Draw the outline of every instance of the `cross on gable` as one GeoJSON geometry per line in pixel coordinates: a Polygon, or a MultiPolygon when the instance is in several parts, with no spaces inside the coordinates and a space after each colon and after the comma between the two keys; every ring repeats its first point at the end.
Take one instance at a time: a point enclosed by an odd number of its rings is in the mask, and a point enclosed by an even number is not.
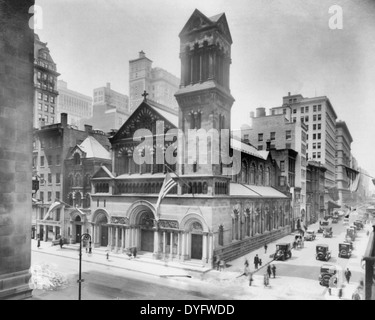
{"type": "Polygon", "coordinates": [[[149,95],[146,91],[145,89],[144,92],[141,96],[145,97],[144,98],[144,102],[145,101],[147,100],[147,96],[149,95]]]}

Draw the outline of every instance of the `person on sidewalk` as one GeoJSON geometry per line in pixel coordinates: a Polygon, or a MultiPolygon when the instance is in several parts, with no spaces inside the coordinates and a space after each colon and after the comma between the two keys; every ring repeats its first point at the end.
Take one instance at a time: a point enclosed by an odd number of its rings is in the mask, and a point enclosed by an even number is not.
{"type": "Polygon", "coordinates": [[[220,265],[220,256],[218,255],[216,255],[216,258],[215,262],[216,266],[216,270],[219,271],[220,265]]]}
{"type": "Polygon", "coordinates": [[[267,248],[268,248],[267,244],[264,245],[265,253],[267,253],[267,248]]]}
{"type": "Polygon", "coordinates": [[[276,274],[276,267],[273,263],[271,268],[272,270],[273,278],[275,278],[276,274]]]}
{"type": "Polygon", "coordinates": [[[267,287],[269,283],[269,277],[267,272],[265,272],[264,275],[264,287],[267,287]]]}
{"type": "Polygon", "coordinates": [[[351,272],[348,267],[347,270],[345,272],[345,277],[347,281],[348,285],[351,277],[351,272]]]}
{"type": "Polygon", "coordinates": [[[40,246],[40,238],[38,238],[37,243],[37,247],[39,250],[40,246]]]}
{"type": "Polygon", "coordinates": [[[107,252],[106,255],[106,260],[109,261],[109,252],[107,252]]]}
{"type": "Polygon", "coordinates": [[[249,286],[252,286],[253,279],[253,275],[250,271],[249,276],[249,286]]]}
{"type": "Polygon", "coordinates": [[[257,253],[256,256],[254,258],[254,264],[256,271],[258,268],[259,262],[259,258],[257,253]]]}
{"type": "Polygon", "coordinates": [[[267,268],[267,272],[269,279],[271,277],[271,273],[272,273],[271,269],[271,265],[268,265],[267,268]]]}
{"type": "Polygon", "coordinates": [[[59,242],[60,247],[62,250],[63,245],[63,241],[62,237],[60,237],[59,242]]]}

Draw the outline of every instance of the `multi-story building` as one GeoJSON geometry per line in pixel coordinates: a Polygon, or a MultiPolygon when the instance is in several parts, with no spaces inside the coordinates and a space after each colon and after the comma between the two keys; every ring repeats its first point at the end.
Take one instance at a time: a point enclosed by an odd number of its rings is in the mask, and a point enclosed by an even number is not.
{"type": "Polygon", "coordinates": [[[167,71],[161,68],[152,68],[152,60],[146,57],[145,53],[141,51],[138,58],[129,61],[129,85],[130,107],[131,113],[139,106],[143,99],[142,95],[145,90],[148,94],[148,99],[152,100],[175,111],[178,111],[178,105],[174,95],[177,91],[181,80],[179,79],[167,71]]]}
{"type": "Polygon", "coordinates": [[[339,195],[338,204],[341,206],[343,206],[351,196],[349,187],[350,183],[349,177],[346,171],[351,169],[351,144],[353,140],[349,130],[345,122],[343,121],[337,121],[336,124],[336,183],[338,191],[338,197],[339,195]]]}
{"type": "Polygon", "coordinates": [[[79,129],[83,129],[83,125],[81,123],[81,119],[90,119],[93,115],[93,101],[92,97],[87,96],[81,93],[68,89],[68,83],[62,80],[57,80],[57,89],[59,93],[57,100],[57,110],[56,121],[58,124],[61,120],[60,113],[68,113],[69,125],[74,125],[79,129]]]}
{"type": "Polygon", "coordinates": [[[293,95],[289,93],[288,96],[284,96],[282,106],[271,109],[271,114],[285,114],[287,118],[294,122],[299,120],[307,126],[307,137],[306,158],[309,160],[318,161],[325,165],[327,170],[325,176],[325,184],[326,188],[335,188],[335,166],[336,144],[336,122],[337,116],[333,107],[330,101],[326,96],[322,96],[311,98],[304,98],[301,94],[293,95]]]}
{"type": "MultiPolygon", "coordinates": [[[[38,177],[39,183],[39,189],[33,196],[36,201],[33,207],[35,219],[32,230],[34,237],[38,236],[45,241],[53,240],[59,235],[63,235],[64,217],[64,213],[61,206],[55,208],[51,211],[51,206],[55,201],[59,201],[63,204],[67,204],[70,200],[68,190],[69,183],[67,183],[70,171],[64,166],[64,162],[74,147],[83,143],[86,138],[90,135],[98,141],[109,151],[110,145],[107,135],[100,131],[94,131],[91,126],[87,125],[84,131],[77,130],[75,127],[68,125],[68,115],[62,112],[61,117],[61,123],[57,123],[52,125],[41,125],[41,128],[34,131],[33,154],[33,173],[34,177],[38,177]]],[[[87,195],[83,193],[83,198],[87,195]]],[[[81,178],[82,182],[85,179],[81,178]]]]}
{"type": "Polygon", "coordinates": [[[288,119],[284,113],[280,114],[272,114],[267,116],[265,112],[265,108],[256,108],[256,116],[251,111],[251,126],[245,125],[241,126],[241,137],[243,141],[248,141],[259,150],[265,150],[267,142],[270,142],[270,150],[275,150],[273,154],[281,170],[280,183],[284,184],[290,187],[290,191],[293,197],[293,216],[295,224],[293,228],[299,229],[306,215],[306,171],[307,127],[303,121],[297,120],[293,122],[288,119]],[[285,151],[281,152],[278,150],[292,150],[287,152],[285,151]]]}
{"type": "Polygon", "coordinates": [[[307,224],[315,223],[319,219],[323,219],[325,215],[324,199],[325,189],[324,182],[325,184],[325,174],[326,168],[320,162],[314,161],[308,161],[307,170],[307,205],[307,213],[306,220],[307,224]]]}
{"type": "Polygon", "coordinates": [[[38,127],[40,120],[44,119],[44,124],[52,124],[56,122],[57,110],[57,98],[58,94],[57,87],[57,78],[60,74],[56,71],[56,67],[46,43],[40,41],[39,37],[36,33],[34,36],[34,78],[35,92],[34,103],[33,124],[34,128],[38,127]]]}
{"type": "Polygon", "coordinates": [[[85,119],[81,121],[81,125],[86,124],[92,125],[94,129],[99,130],[106,132],[110,132],[113,130],[118,130],[122,125],[128,118],[130,114],[129,104],[129,100],[128,96],[111,89],[111,84],[107,83],[105,87],[96,88],[93,92],[94,97],[93,112],[93,116],[89,119],[85,119]]]}
{"type": "Polygon", "coordinates": [[[33,289],[29,286],[31,259],[30,227],[31,195],[31,158],[30,149],[32,138],[34,87],[33,83],[34,73],[33,58],[34,48],[34,33],[29,24],[30,16],[30,8],[34,5],[34,1],[28,0],[24,1],[0,1],[0,41],[1,45],[0,56],[0,176],[0,300],[30,299],[33,289]]]}
{"type": "MultiPolygon", "coordinates": [[[[181,62],[182,66],[181,85],[176,95],[179,106],[178,116],[159,107],[157,103],[146,97],[125,123],[111,139],[113,154],[113,173],[103,168],[92,177],[92,213],[88,218],[86,226],[91,229],[95,246],[108,246],[108,249],[121,252],[127,248],[135,247],[143,254],[148,254],[157,259],[174,259],[182,262],[186,260],[211,267],[215,255],[219,254],[222,259],[229,261],[279,238],[290,232],[290,199],[273,187],[278,179],[277,165],[266,150],[258,151],[254,147],[233,140],[230,146],[241,154],[241,158],[235,157],[235,163],[243,170],[225,172],[223,163],[200,161],[201,153],[195,159],[181,150],[189,150],[189,138],[177,141],[179,162],[173,165],[165,159],[164,151],[174,149],[169,129],[180,128],[187,138],[190,129],[202,129],[207,131],[214,129],[230,131],[231,108],[234,100],[229,89],[229,72],[232,41],[225,13],[209,18],[196,9],[180,34],[181,62]],[[139,128],[148,129],[151,135],[145,138],[152,143],[146,150],[154,150],[151,155],[162,153],[162,161],[142,164],[134,162],[133,154],[140,155],[147,151],[133,139],[133,134],[139,128]],[[169,175],[177,184],[163,199],[158,207],[158,195],[169,170],[175,168],[169,175]],[[156,128],[159,119],[164,121],[164,128],[158,134],[156,128]]],[[[204,142],[208,154],[212,154],[222,139],[214,135],[210,143],[204,142]]]]}

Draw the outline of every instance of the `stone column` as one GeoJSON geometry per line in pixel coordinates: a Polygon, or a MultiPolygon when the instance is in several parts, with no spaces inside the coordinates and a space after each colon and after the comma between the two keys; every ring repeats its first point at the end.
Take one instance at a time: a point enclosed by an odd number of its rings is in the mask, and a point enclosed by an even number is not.
{"type": "Polygon", "coordinates": [[[92,241],[92,245],[94,246],[96,238],[95,235],[95,228],[94,224],[91,224],[91,231],[92,241]]]}
{"type": "Polygon", "coordinates": [[[125,244],[125,229],[123,226],[121,229],[121,250],[122,254],[124,252],[125,244]]]}
{"type": "Polygon", "coordinates": [[[112,238],[113,235],[112,230],[112,226],[109,226],[108,229],[108,245],[110,252],[112,249],[112,241],[113,243],[112,238]]]}
{"type": "Polygon", "coordinates": [[[190,60],[190,84],[194,83],[193,82],[194,64],[194,55],[192,54],[189,56],[190,60]]]}
{"type": "Polygon", "coordinates": [[[174,233],[172,232],[170,232],[170,260],[174,259],[173,258],[173,247],[174,233]]]}
{"type": "Polygon", "coordinates": [[[181,233],[182,232],[178,231],[177,236],[178,236],[177,251],[177,256],[178,260],[181,260],[181,233]]]}
{"type": "Polygon", "coordinates": [[[116,253],[118,252],[118,248],[119,236],[119,230],[117,229],[119,229],[117,226],[113,228],[115,228],[115,248],[114,248],[116,253]]]}
{"type": "Polygon", "coordinates": [[[154,232],[154,246],[153,255],[154,259],[158,259],[159,257],[159,232],[160,231],[156,230],[154,232]]]}
{"type": "Polygon", "coordinates": [[[53,228],[54,240],[58,239],[57,238],[56,230],[56,226],[53,226],[53,228]]]}
{"type": "Polygon", "coordinates": [[[181,247],[181,260],[183,261],[185,260],[186,248],[186,239],[185,232],[182,232],[181,235],[182,239],[180,240],[182,240],[181,247]]]}
{"type": "Polygon", "coordinates": [[[207,238],[208,234],[207,233],[203,233],[202,254],[202,260],[203,264],[206,264],[207,262],[207,245],[208,243],[207,238]]]}
{"type": "Polygon", "coordinates": [[[199,58],[199,81],[202,82],[203,80],[203,53],[200,53],[199,58]]]}
{"type": "Polygon", "coordinates": [[[214,75],[214,67],[213,54],[214,54],[212,50],[209,50],[208,55],[209,53],[209,57],[208,74],[208,79],[213,79],[214,75]]]}
{"type": "Polygon", "coordinates": [[[130,231],[129,227],[126,227],[125,230],[125,249],[130,247],[130,231]]]}
{"type": "Polygon", "coordinates": [[[162,256],[163,254],[163,259],[165,259],[166,255],[166,233],[164,230],[163,235],[163,249],[162,256]]]}
{"type": "Polygon", "coordinates": [[[48,238],[47,230],[47,226],[45,225],[43,225],[43,232],[44,230],[43,235],[44,239],[42,239],[46,242],[48,238]]]}
{"type": "Polygon", "coordinates": [[[213,234],[209,234],[208,240],[209,240],[208,259],[208,263],[211,267],[212,266],[213,260],[213,234]]]}

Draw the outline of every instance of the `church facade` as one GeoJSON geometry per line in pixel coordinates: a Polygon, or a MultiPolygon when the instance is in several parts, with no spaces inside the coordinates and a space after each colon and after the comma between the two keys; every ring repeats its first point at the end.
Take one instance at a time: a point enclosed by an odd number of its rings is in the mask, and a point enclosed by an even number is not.
{"type": "Polygon", "coordinates": [[[223,136],[212,132],[230,131],[231,109],[234,100],[230,92],[229,77],[232,41],[225,13],[209,18],[196,9],[180,33],[181,85],[175,96],[179,105],[178,114],[167,110],[157,103],[148,99],[145,92],[143,101],[119,130],[110,140],[112,145],[112,172],[103,166],[91,179],[91,213],[80,218],[90,231],[94,246],[104,246],[120,254],[129,248],[136,247],[138,251],[151,254],[155,259],[188,260],[210,266],[215,255],[220,255],[222,259],[230,261],[290,232],[291,217],[290,198],[276,189],[280,172],[269,151],[260,151],[248,144],[228,138],[229,156],[237,155],[232,164],[225,163],[223,151],[218,152],[216,146],[226,146],[223,136]],[[204,161],[204,156],[196,144],[191,144],[196,139],[193,132],[210,132],[206,144],[208,161],[204,161]],[[162,200],[158,208],[157,202],[167,173],[177,183],[162,200]],[[135,141],[134,136],[138,129],[143,129],[143,138],[135,141]],[[147,157],[152,160],[142,163],[134,160],[138,157],[147,157]],[[177,129],[185,138],[179,139],[175,133],[177,129]],[[171,156],[178,161],[170,161],[171,156]]]}

